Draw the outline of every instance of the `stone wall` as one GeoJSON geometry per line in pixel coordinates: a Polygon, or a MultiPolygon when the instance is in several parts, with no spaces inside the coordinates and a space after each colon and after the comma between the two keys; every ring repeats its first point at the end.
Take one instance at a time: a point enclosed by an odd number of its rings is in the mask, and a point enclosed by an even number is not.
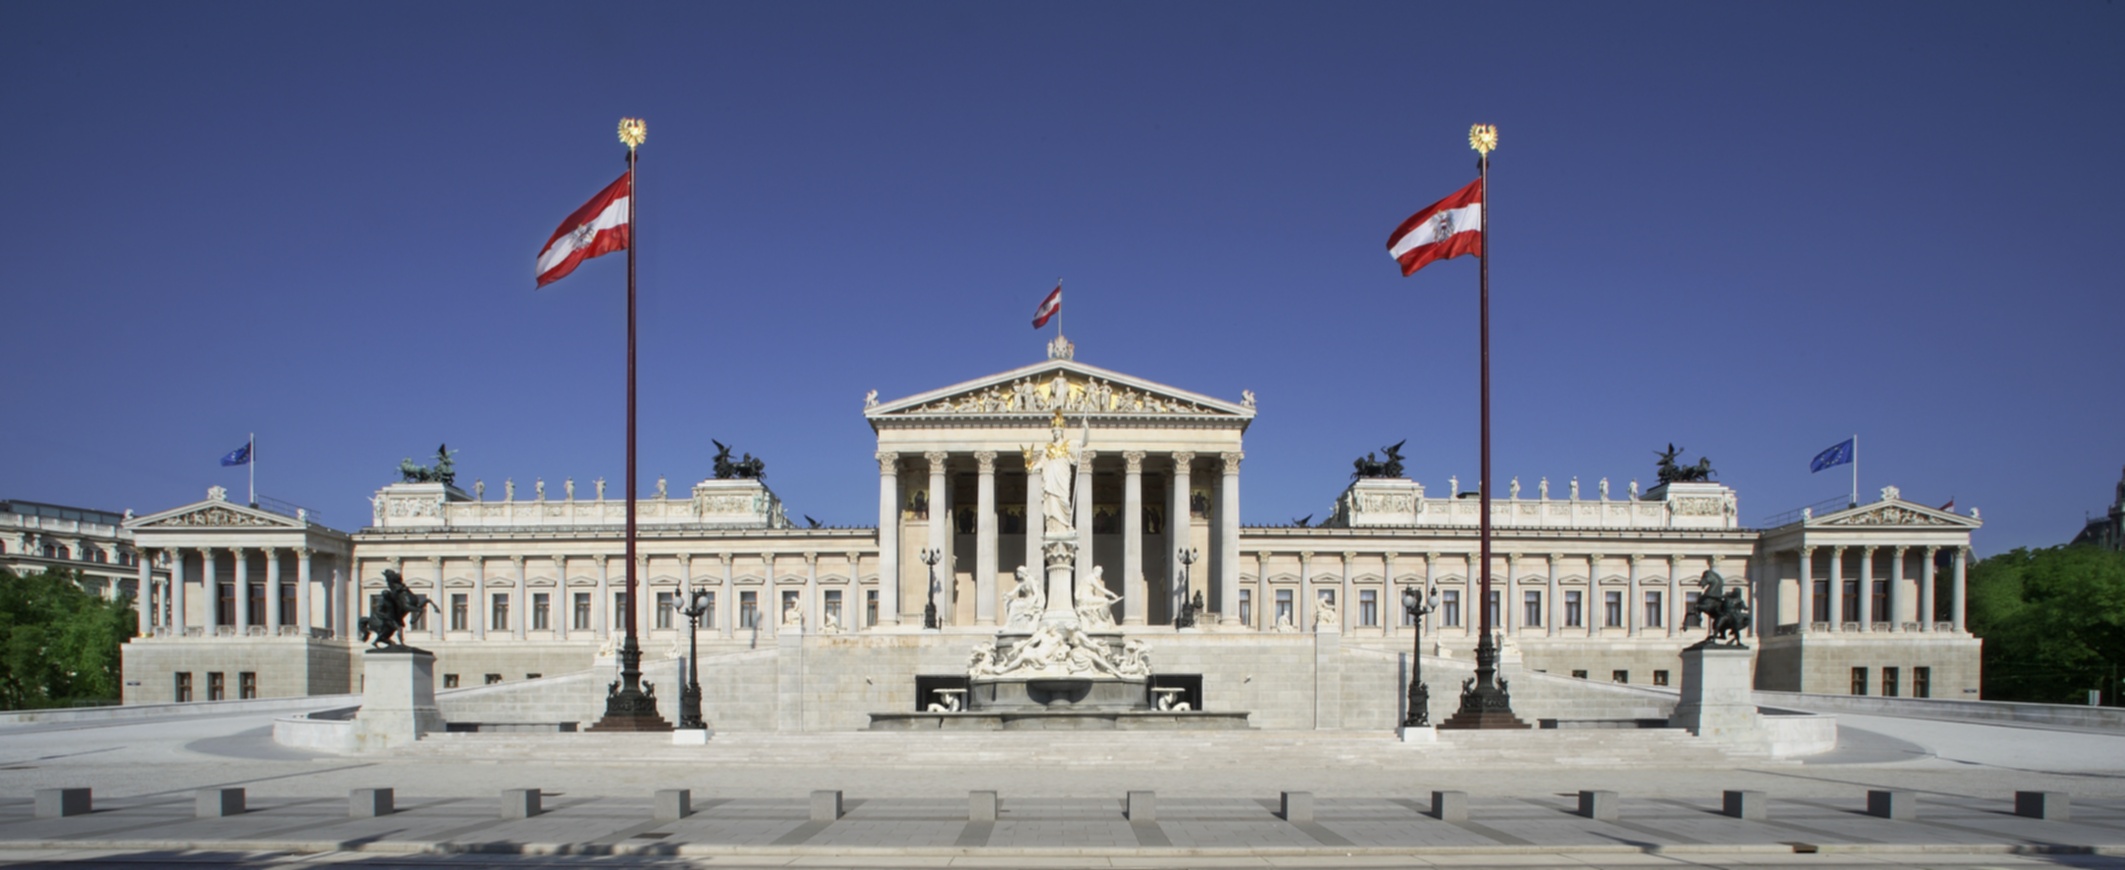
{"type": "Polygon", "coordinates": [[[1844,695],[1852,694],[1852,668],[1867,667],[1866,695],[1882,695],[1882,668],[1895,667],[1899,672],[1899,696],[1912,697],[1915,669],[1930,667],[1930,698],[1976,700],[1980,689],[1982,639],[1946,632],[1844,632],[1778,636],[1761,641],[1756,689],[1844,695]]]}
{"type": "Polygon", "coordinates": [[[355,689],[349,673],[359,664],[354,660],[353,646],[343,641],[288,636],[277,637],[175,638],[135,638],[122,646],[123,704],[175,702],[175,673],[191,673],[193,702],[209,700],[210,673],[223,674],[225,700],[240,699],[242,673],[256,674],[258,698],[278,698],[347,693],[355,689]]]}

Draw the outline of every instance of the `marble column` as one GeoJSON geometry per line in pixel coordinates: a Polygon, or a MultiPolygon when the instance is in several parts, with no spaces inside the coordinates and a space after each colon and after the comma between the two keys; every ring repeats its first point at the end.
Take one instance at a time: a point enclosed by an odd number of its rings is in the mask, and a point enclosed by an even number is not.
{"type": "Polygon", "coordinates": [[[1314,626],[1314,615],[1318,599],[1313,587],[1311,576],[1311,561],[1314,554],[1310,551],[1301,551],[1299,555],[1300,563],[1299,587],[1295,595],[1294,627],[1301,631],[1312,631],[1314,626]]]}
{"type": "MultiPolygon", "coordinates": [[[[1382,592],[1383,600],[1381,604],[1383,629],[1388,637],[1398,636],[1403,621],[1401,600],[1395,580],[1394,564],[1399,554],[1390,551],[1382,554],[1383,572],[1382,592]]],[[[1418,589],[1420,597],[1424,590],[1418,589]]]]}
{"type": "Polygon", "coordinates": [[[1902,618],[1902,604],[1905,600],[1902,590],[1905,581],[1906,563],[1904,546],[1899,545],[1892,549],[1891,570],[1886,604],[1888,612],[1887,619],[1893,632],[1903,632],[1905,622],[1902,618]]]}
{"type": "Polygon", "coordinates": [[[1522,607],[1517,580],[1517,566],[1519,554],[1504,554],[1505,566],[1505,576],[1503,586],[1494,588],[1498,593],[1500,618],[1494,627],[1509,637],[1515,636],[1515,628],[1520,627],[1524,619],[1520,613],[1522,607]]]}
{"type": "Polygon", "coordinates": [[[444,561],[442,556],[434,556],[429,558],[433,568],[433,577],[431,593],[431,599],[444,612],[438,613],[431,611],[429,625],[430,629],[429,634],[435,640],[440,641],[445,638],[450,605],[444,587],[444,561]]]}
{"type": "Polygon", "coordinates": [[[557,584],[555,589],[550,622],[554,639],[562,641],[568,641],[573,619],[573,609],[572,596],[566,567],[567,555],[557,554],[552,557],[554,562],[557,576],[557,584]]]}
{"type": "Polygon", "coordinates": [[[1237,622],[1235,602],[1238,583],[1240,506],[1239,477],[1243,453],[1235,451],[1221,454],[1222,466],[1220,494],[1218,579],[1214,608],[1223,614],[1223,622],[1230,624],[1237,622]]]}
{"type": "Polygon", "coordinates": [[[1122,521],[1124,532],[1123,563],[1123,616],[1125,626],[1143,626],[1146,620],[1148,588],[1143,571],[1142,468],[1146,454],[1142,451],[1128,451],[1123,454],[1125,463],[1124,498],[1122,521]]]}
{"type": "Polygon", "coordinates": [[[1798,605],[1798,614],[1796,631],[1801,634],[1811,633],[1813,629],[1814,615],[1814,593],[1812,576],[1814,547],[1802,546],[1797,549],[1798,575],[1798,593],[1796,597],[1798,605]]]}
{"type": "Polygon", "coordinates": [[[1917,621],[1919,631],[1930,632],[1934,630],[1936,609],[1935,603],[1935,548],[1921,545],[1918,549],[1919,557],[1919,567],[1917,604],[1918,608],[1917,621]]]}
{"type": "MultiPolygon", "coordinates": [[[[1178,585],[1183,567],[1179,559],[1179,552],[1193,546],[1191,509],[1190,508],[1192,463],[1196,454],[1186,451],[1178,451],[1171,454],[1173,466],[1169,483],[1165,557],[1169,590],[1168,621],[1177,616],[1190,593],[1187,588],[1178,585]]],[[[1259,604],[1267,615],[1258,622],[1264,628],[1274,628],[1274,616],[1266,611],[1274,604],[1265,599],[1259,604]]],[[[1262,590],[1257,595],[1267,595],[1266,574],[1258,574],[1262,590]]]]}
{"type": "Polygon", "coordinates": [[[1644,607],[1640,583],[1642,554],[1632,553],[1627,556],[1628,562],[1628,588],[1624,615],[1627,628],[1627,637],[1641,637],[1644,607]]]}
{"type": "Polygon", "coordinates": [[[1042,538],[1045,528],[1042,500],[1042,485],[1035,470],[1028,469],[1025,476],[1023,555],[1023,564],[1033,581],[1045,589],[1045,568],[1041,551],[1042,538]]]}
{"type": "Polygon", "coordinates": [[[173,635],[182,637],[190,621],[187,611],[186,568],[186,556],[184,548],[170,548],[166,551],[170,562],[169,578],[167,582],[168,610],[167,623],[173,635]]]}
{"type": "Polygon", "coordinates": [[[1256,553],[1257,563],[1257,572],[1256,595],[1259,600],[1256,616],[1256,625],[1258,630],[1267,631],[1274,630],[1277,624],[1273,598],[1274,589],[1269,580],[1268,575],[1271,553],[1266,551],[1256,553]]]}
{"type": "Polygon", "coordinates": [[[1950,613],[1953,631],[1960,633],[1965,630],[1966,608],[1966,568],[1968,547],[1955,547],[1952,552],[1952,572],[1950,613]]]}
{"type": "Polygon", "coordinates": [[[1598,638],[1606,627],[1605,600],[1605,592],[1600,585],[1600,567],[1605,558],[1605,553],[1596,552],[1587,555],[1587,576],[1586,590],[1583,595],[1582,618],[1586,636],[1598,638]],[[1601,611],[1597,617],[1597,608],[1601,611]]]}
{"type": "Polygon", "coordinates": [[[265,627],[268,635],[277,635],[284,622],[281,606],[282,598],[282,586],[279,547],[265,547],[260,549],[264,557],[266,572],[264,603],[265,612],[261,621],[265,627]]]}
{"type": "MultiPolygon", "coordinates": [[[[935,591],[940,623],[948,625],[954,622],[955,575],[953,509],[948,471],[948,453],[940,451],[931,451],[924,454],[929,470],[929,493],[928,548],[941,554],[934,573],[938,587],[935,591]]],[[[930,572],[926,568],[923,581],[928,584],[930,572]]]]}
{"type": "Polygon", "coordinates": [[[1830,549],[1828,588],[1828,631],[1834,633],[1842,632],[1845,615],[1843,605],[1843,583],[1842,579],[1844,547],[1833,545],[1830,549]]]}
{"type": "Polygon", "coordinates": [[[202,624],[205,636],[211,637],[217,634],[220,623],[220,615],[218,606],[220,598],[220,583],[218,575],[218,561],[215,547],[200,547],[199,551],[202,557],[202,590],[204,601],[202,624]]]}
{"type": "Polygon", "coordinates": [[[485,558],[477,554],[469,557],[472,563],[474,572],[474,584],[468,609],[468,615],[472,637],[475,641],[485,639],[488,624],[491,619],[490,604],[487,600],[485,558]]]}
{"type": "Polygon", "coordinates": [[[819,601],[819,588],[817,570],[817,552],[807,551],[802,556],[806,566],[806,577],[804,591],[804,601],[801,606],[805,616],[804,626],[807,631],[817,632],[822,625],[821,620],[822,608],[819,601]]]}
{"type": "Polygon", "coordinates": [[[1857,580],[1858,588],[1858,621],[1859,629],[1862,633],[1871,632],[1876,618],[1873,606],[1873,565],[1876,547],[1870,546],[1861,546],[1857,580]]]}
{"type": "MultiPolygon", "coordinates": [[[[763,552],[760,556],[763,563],[763,572],[764,579],[756,622],[756,633],[763,638],[775,636],[778,632],[782,610],[776,575],[776,552],[763,552]]],[[[937,517],[933,500],[931,518],[937,517]]]]}
{"type": "Polygon", "coordinates": [[[248,548],[234,546],[231,550],[234,563],[233,581],[235,634],[240,637],[246,635],[252,622],[252,615],[249,611],[249,571],[248,548]]]}
{"type": "Polygon", "coordinates": [[[295,550],[297,557],[296,616],[299,635],[306,638],[311,636],[315,621],[312,613],[313,585],[313,551],[307,547],[300,547],[295,550]]]}
{"type": "Polygon", "coordinates": [[[509,556],[513,571],[514,583],[509,595],[512,622],[509,629],[513,638],[518,641],[526,640],[528,627],[531,617],[524,555],[518,554],[509,556]]]}
{"type": "MultiPolygon", "coordinates": [[[[1088,584],[1095,562],[1093,519],[1093,505],[1097,450],[1083,449],[1080,453],[1081,463],[1076,474],[1073,499],[1075,507],[1073,521],[1077,538],[1077,553],[1073,584],[1088,584]]],[[[1073,590],[1080,587],[1073,585],[1073,590]]]]}
{"type": "MultiPolygon", "coordinates": [[[[900,509],[898,467],[898,453],[880,452],[874,455],[879,465],[880,477],[879,492],[878,563],[879,625],[894,626],[898,624],[900,509]]],[[[725,572],[721,605],[727,615],[735,609],[736,603],[731,597],[730,556],[726,553],[723,557],[725,572]]],[[[725,618],[723,636],[730,637],[730,620],[725,618]]],[[[1039,515],[1034,513],[1028,516],[1029,530],[1039,515]]]]}
{"type": "Polygon", "coordinates": [[[155,599],[152,582],[152,555],[147,549],[139,549],[137,553],[137,592],[135,601],[136,617],[136,636],[147,637],[153,635],[155,599]]]}
{"type": "Polygon", "coordinates": [[[596,638],[601,642],[609,639],[612,619],[608,616],[611,605],[610,597],[612,590],[609,577],[609,556],[601,554],[594,557],[597,570],[596,589],[591,608],[591,618],[596,638]]]}
{"type": "Polygon", "coordinates": [[[974,454],[977,467],[976,567],[975,572],[976,602],[975,625],[992,627],[996,622],[998,603],[998,577],[999,547],[995,482],[995,462],[997,454],[992,451],[981,451],[974,454]]]}
{"type": "Polygon", "coordinates": [[[1339,632],[1346,634],[1357,624],[1355,584],[1352,575],[1355,569],[1356,555],[1355,551],[1344,551],[1341,555],[1341,579],[1337,612],[1340,621],[1339,632]]]}
{"type": "MultiPolygon", "coordinates": [[[[1553,552],[1547,558],[1547,569],[1548,573],[1546,595],[1542,611],[1545,617],[1545,636],[1554,637],[1558,634],[1561,610],[1559,571],[1564,556],[1553,552]]],[[[1582,620],[1584,616],[1585,603],[1582,602],[1582,620]]]]}
{"type": "MultiPolygon", "coordinates": [[[[722,572],[719,594],[717,619],[720,638],[732,639],[736,620],[737,602],[734,587],[734,558],[730,552],[719,554],[722,572]]],[[[880,618],[882,622],[886,622],[889,611],[885,606],[886,602],[896,600],[886,590],[892,585],[886,581],[888,574],[881,570],[879,587],[881,602],[880,618]]],[[[897,504],[894,509],[897,520],[897,504]]]]}
{"type": "Polygon", "coordinates": [[[1682,590],[1681,566],[1682,556],[1672,554],[1668,559],[1668,589],[1663,602],[1663,620],[1667,637],[1674,637],[1680,632],[1681,614],[1686,612],[1682,590]]]}

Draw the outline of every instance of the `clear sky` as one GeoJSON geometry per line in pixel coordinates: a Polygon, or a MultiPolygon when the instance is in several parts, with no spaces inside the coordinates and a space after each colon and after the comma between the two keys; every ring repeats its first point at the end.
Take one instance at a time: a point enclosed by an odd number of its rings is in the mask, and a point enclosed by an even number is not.
{"type": "Polygon", "coordinates": [[[1324,516],[1359,454],[1407,437],[1410,473],[1436,492],[1477,474],[1476,261],[1463,257],[1401,278],[1383,243],[1398,221],[1474,177],[1467,126],[1496,123],[1492,213],[1496,483],[1653,479],[1654,449],[1675,441],[1738,489],[1745,523],[1847,491],[1845,469],[1810,475],[1811,455],[1859,432],[1863,499],[1892,482],[1914,501],[1983,509],[1980,553],[2063,542],[2108,504],[2124,460],[2125,5],[2062,3],[753,3],[10,3],[0,14],[0,285],[10,389],[0,439],[0,496],[150,513],[245,480],[216,459],[257,431],[259,492],[321,510],[328,525],[356,529],[400,459],[456,448],[463,482],[619,481],[623,463],[624,257],[610,255],[534,292],[533,257],[562,218],[623,171],[616,119],[647,118],[640,196],[641,474],[681,488],[709,475],[712,437],[766,458],[769,482],[796,513],[847,526],[876,523],[876,471],[860,401],[870,388],[888,400],[1043,359],[1031,311],[1059,275],[1079,360],[1227,399],[1255,390],[1261,414],[1245,441],[1244,522],[1324,516]]]}

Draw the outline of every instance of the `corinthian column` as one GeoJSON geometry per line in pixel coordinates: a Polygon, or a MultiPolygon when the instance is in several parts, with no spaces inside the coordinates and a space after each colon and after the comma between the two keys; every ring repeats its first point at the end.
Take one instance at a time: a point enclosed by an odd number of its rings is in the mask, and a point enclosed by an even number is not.
{"type": "Polygon", "coordinates": [[[1237,621],[1236,603],[1239,563],[1239,473],[1243,454],[1237,451],[1221,453],[1222,466],[1221,497],[1219,524],[1219,556],[1215,607],[1223,615],[1222,622],[1234,625],[1237,621]]]}
{"type": "MultiPolygon", "coordinates": [[[[928,533],[929,548],[941,554],[936,574],[939,620],[941,624],[951,624],[956,616],[953,547],[952,499],[948,473],[948,454],[939,450],[925,453],[929,466],[929,510],[928,533]]],[[[929,580],[926,571],[925,584],[929,580]]]]}
{"type": "Polygon", "coordinates": [[[313,552],[309,547],[300,547],[295,550],[297,557],[296,617],[299,634],[306,638],[311,635],[314,623],[312,614],[313,552]]]}
{"type": "Polygon", "coordinates": [[[1142,467],[1145,456],[1144,451],[1128,451],[1124,453],[1125,467],[1123,516],[1124,548],[1122,572],[1124,577],[1124,624],[1134,626],[1144,625],[1148,592],[1142,568],[1143,557],[1142,496],[1142,467]]]}
{"type": "MultiPolygon", "coordinates": [[[[1191,467],[1196,455],[1191,452],[1179,451],[1172,454],[1173,469],[1169,495],[1169,505],[1165,525],[1167,574],[1169,593],[1168,621],[1178,615],[1189,594],[1188,589],[1178,585],[1183,570],[1178,555],[1181,550],[1192,546],[1192,522],[1190,509],[1191,485],[1191,467]]],[[[1273,618],[1263,624],[1273,626],[1273,618]]],[[[1270,606],[1265,600],[1262,607],[1270,606]]]]}
{"type": "MultiPolygon", "coordinates": [[[[1095,464],[1098,452],[1091,449],[1082,449],[1080,453],[1080,459],[1074,489],[1074,522],[1078,548],[1073,582],[1077,584],[1088,583],[1095,563],[1094,552],[1095,539],[1092,525],[1095,464]]],[[[1074,594],[1070,604],[1074,607],[1074,594]]]]}
{"type": "MultiPolygon", "coordinates": [[[[878,565],[879,626],[894,626],[898,625],[898,606],[900,521],[898,467],[898,453],[880,451],[876,456],[880,474],[879,494],[878,565]]],[[[725,611],[731,610],[736,605],[730,599],[730,585],[727,581],[729,557],[725,554],[726,580],[723,589],[723,601],[718,604],[725,611]]]]}
{"type": "Polygon", "coordinates": [[[235,634],[240,637],[246,635],[252,618],[249,612],[249,578],[247,549],[242,547],[233,547],[231,551],[234,563],[234,614],[235,634]]]}
{"type": "Polygon", "coordinates": [[[994,626],[997,606],[998,536],[995,485],[995,451],[981,451],[974,455],[977,464],[976,585],[976,606],[975,625],[994,626]]]}

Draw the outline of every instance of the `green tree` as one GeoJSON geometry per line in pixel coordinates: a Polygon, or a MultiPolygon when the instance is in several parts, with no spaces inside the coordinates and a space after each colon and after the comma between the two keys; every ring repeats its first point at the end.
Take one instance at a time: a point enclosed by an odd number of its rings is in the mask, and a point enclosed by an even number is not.
{"type": "Polygon", "coordinates": [[[73,572],[59,568],[22,577],[0,568],[0,709],[20,709],[69,705],[76,701],[118,699],[122,682],[120,646],[135,633],[137,623],[130,595],[108,602],[79,588],[73,572]]]}
{"type": "Polygon", "coordinates": [[[2105,688],[2105,700],[2116,705],[2115,669],[2125,655],[2125,555],[2089,546],[2060,546],[2033,550],[2018,549],[1979,561],[1970,572],[1968,611],[1970,630],[1985,640],[1983,694],[1988,699],[2065,703],[2083,703],[2088,689],[2105,688]]]}

